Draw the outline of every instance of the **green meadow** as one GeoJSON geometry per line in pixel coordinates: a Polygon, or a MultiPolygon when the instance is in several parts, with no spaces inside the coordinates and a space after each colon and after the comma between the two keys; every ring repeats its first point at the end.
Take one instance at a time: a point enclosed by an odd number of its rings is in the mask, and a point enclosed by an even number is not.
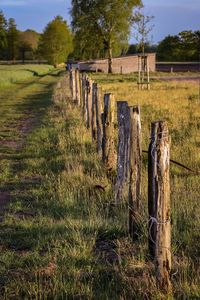
{"type": "Polygon", "coordinates": [[[31,65],[15,65],[11,66],[7,65],[0,65],[0,75],[1,73],[0,80],[0,90],[10,87],[14,84],[20,83],[20,82],[32,79],[36,76],[42,76],[46,74],[50,71],[53,70],[53,66],[49,65],[33,65],[29,64],[31,65]]]}
{"type": "MultiPolygon", "coordinates": [[[[143,155],[142,178],[143,183],[142,194],[144,209],[139,228],[140,232],[140,239],[133,244],[127,234],[127,215],[128,207],[126,199],[117,207],[113,202],[113,185],[116,175],[115,171],[111,174],[106,171],[96,152],[96,146],[91,140],[91,134],[83,125],[83,120],[79,109],[71,102],[69,87],[65,92],[65,98],[53,96],[57,82],[68,75],[62,70],[57,70],[50,66],[28,66],[0,67],[0,78],[4,78],[6,82],[0,84],[0,258],[0,299],[178,299],[200,299],[200,293],[200,208],[199,203],[200,183],[199,176],[171,164],[172,241],[173,267],[172,273],[173,295],[165,296],[156,288],[154,264],[148,259],[147,230],[148,221],[147,210],[147,156],[143,155]]],[[[99,83],[105,91],[114,93],[116,101],[126,100],[131,104],[141,105],[143,147],[146,151],[149,143],[151,122],[158,119],[164,119],[168,121],[171,138],[171,158],[196,170],[200,170],[200,114],[198,98],[198,84],[194,82],[164,82],[153,78],[150,91],[138,91],[135,75],[118,75],[90,74],[99,83]]]]}

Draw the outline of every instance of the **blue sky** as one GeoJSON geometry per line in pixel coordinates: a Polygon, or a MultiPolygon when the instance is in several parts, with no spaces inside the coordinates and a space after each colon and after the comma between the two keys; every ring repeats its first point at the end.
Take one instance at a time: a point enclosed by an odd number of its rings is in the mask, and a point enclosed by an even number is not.
{"type": "MultiPolygon", "coordinates": [[[[152,34],[153,41],[157,42],[164,38],[167,34],[176,34],[184,30],[190,30],[188,29],[196,30],[200,29],[200,0],[142,0],[145,7],[145,14],[152,15],[155,17],[153,21],[155,25],[152,34]]],[[[24,30],[29,28],[34,29],[40,32],[44,29],[45,25],[57,15],[61,15],[70,22],[69,10],[71,1],[69,0],[0,0],[0,9],[2,9],[6,17],[7,18],[11,17],[15,18],[19,30],[24,30]]]]}

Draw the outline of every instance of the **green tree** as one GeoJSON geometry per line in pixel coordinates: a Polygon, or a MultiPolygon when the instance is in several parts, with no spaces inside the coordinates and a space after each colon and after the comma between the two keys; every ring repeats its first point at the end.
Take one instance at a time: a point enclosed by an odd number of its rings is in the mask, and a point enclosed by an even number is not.
{"type": "Polygon", "coordinates": [[[180,37],[177,35],[173,36],[169,35],[163,39],[159,44],[157,48],[157,58],[162,61],[176,61],[180,60],[181,46],[180,37]]]}
{"type": "MultiPolygon", "coordinates": [[[[138,44],[131,44],[128,49],[127,54],[137,54],[140,50],[140,45],[138,44]]],[[[155,53],[157,50],[157,45],[148,43],[145,43],[144,48],[145,46],[145,51],[148,53],[155,53]]]]}
{"type": "Polygon", "coordinates": [[[39,42],[40,34],[33,30],[29,29],[27,30],[19,33],[19,53],[20,59],[24,60],[25,59],[33,59],[36,53],[36,51],[38,47],[39,42]]]}
{"type": "Polygon", "coordinates": [[[50,63],[54,65],[58,64],[65,61],[70,53],[73,51],[73,46],[72,35],[66,21],[64,21],[62,17],[58,16],[57,16],[46,26],[39,42],[39,51],[43,58],[47,60],[50,63]]]}
{"type": "Polygon", "coordinates": [[[128,48],[128,39],[133,21],[133,11],[136,6],[141,6],[141,0],[87,0],[89,1],[81,0],[72,0],[72,7],[71,11],[73,32],[75,36],[75,47],[81,47],[80,53],[88,52],[91,58],[93,53],[96,53],[96,57],[101,51],[107,52],[108,58],[108,72],[112,74],[112,61],[113,53],[119,52],[128,48]]]}
{"type": "Polygon", "coordinates": [[[17,26],[14,19],[12,18],[10,18],[8,22],[7,42],[8,43],[7,47],[8,57],[9,60],[15,60],[17,58],[18,54],[19,37],[19,33],[17,29],[17,26]]]}
{"type": "Polygon", "coordinates": [[[195,60],[196,53],[198,48],[197,38],[196,33],[190,30],[188,31],[183,31],[179,33],[180,45],[180,60],[183,61],[191,61],[195,60]]]}
{"type": "Polygon", "coordinates": [[[198,30],[194,32],[195,36],[195,46],[196,50],[195,55],[195,60],[198,61],[200,60],[200,30],[198,30]]]}
{"type": "Polygon", "coordinates": [[[179,35],[170,36],[170,35],[164,38],[159,44],[157,48],[157,56],[159,60],[168,61],[197,61],[199,60],[200,52],[200,30],[192,32],[194,31],[188,30],[190,31],[183,31],[178,34],[179,35]]]}
{"type": "Polygon", "coordinates": [[[7,46],[7,22],[2,11],[0,11],[0,58],[4,58],[5,52],[5,50],[7,46]]]}

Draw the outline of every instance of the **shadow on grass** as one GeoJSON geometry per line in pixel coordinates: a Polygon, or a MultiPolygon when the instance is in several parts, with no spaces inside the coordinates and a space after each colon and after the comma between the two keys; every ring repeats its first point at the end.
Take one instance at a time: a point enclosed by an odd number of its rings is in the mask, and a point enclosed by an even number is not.
{"type": "MultiPolygon", "coordinates": [[[[59,267],[64,269],[60,275],[65,279],[71,271],[65,266],[71,265],[73,270],[80,270],[85,273],[87,269],[93,268],[94,264],[98,265],[97,259],[92,252],[87,254],[89,258],[80,253],[81,249],[86,252],[83,245],[87,240],[91,243],[95,237],[107,239],[117,239],[125,235],[123,226],[117,227],[112,218],[119,219],[119,208],[111,207],[113,196],[109,186],[107,190],[99,190],[95,188],[96,181],[105,175],[94,155],[96,149],[90,142],[79,139],[73,131],[81,125],[82,120],[74,115],[68,117],[61,125],[53,124],[46,116],[47,109],[51,104],[52,83],[44,87],[44,92],[28,97],[27,104],[17,104],[17,111],[25,111],[28,107],[33,114],[37,113],[37,123],[29,130],[30,137],[26,139],[27,147],[20,153],[10,153],[9,159],[16,159],[19,165],[13,171],[14,181],[4,183],[4,188],[12,192],[13,200],[5,219],[1,224],[1,245],[6,249],[16,252],[45,252],[45,256],[56,251],[61,251],[59,267]],[[76,167],[79,171],[79,163],[83,173],[79,179],[80,174],[75,172],[74,179],[71,171],[65,168],[76,160],[76,167]],[[64,133],[65,148],[60,147],[58,135],[64,133]],[[32,180],[35,175],[42,177],[36,181],[32,180]],[[23,176],[29,176],[30,180],[23,180],[23,176]],[[89,221],[92,213],[94,221],[89,221]],[[66,178],[61,176],[68,171],[66,178]],[[109,224],[104,224],[105,218],[109,224]]],[[[99,294],[104,296],[101,285],[106,289],[105,294],[112,298],[118,291],[117,284],[122,284],[120,276],[114,270],[110,270],[105,266],[104,272],[95,267],[95,278],[88,279],[86,275],[81,279],[86,286],[88,280],[95,296],[99,294]]],[[[74,300],[79,296],[80,291],[72,293],[65,290],[68,300],[70,294],[74,300]]],[[[77,278],[73,273],[69,280],[75,285],[77,278]]],[[[60,121],[59,117],[55,122],[60,121]]]]}
{"type": "Polygon", "coordinates": [[[33,74],[33,76],[36,76],[42,78],[46,76],[60,77],[60,76],[65,74],[67,72],[64,70],[59,70],[59,71],[55,69],[53,71],[42,74],[41,74],[38,72],[34,70],[28,69],[24,69],[22,70],[27,71],[33,74]]]}

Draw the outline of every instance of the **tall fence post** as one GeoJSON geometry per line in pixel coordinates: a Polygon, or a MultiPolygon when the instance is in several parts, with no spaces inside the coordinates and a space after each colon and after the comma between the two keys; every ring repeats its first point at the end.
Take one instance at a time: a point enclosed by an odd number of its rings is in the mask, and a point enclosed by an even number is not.
{"type": "Polygon", "coordinates": [[[115,165],[115,159],[114,138],[114,114],[115,102],[114,95],[110,93],[106,93],[104,96],[104,111],[102,115],[103,134],[102,141],[102,158],[104,163],[108,169],[113,169],[115,165]]]}
{"type": "Polygon", "coordinates": [[[79,82],[79,102],[80,108],[82,111],[83,103],[83,98],[82,83],[82,75],[80,71],[79,70],[78,76],[79,74],[78,78],[79,82]]]}
{"type": "Polygon", "coordinates": [[[92,81],[91,79],[87,79],[86,84],[86,125],[88,129],[91,128],[91,120],[92,104],[92,81]]]}
{"type": "Polygon", "coordinates": [[[73,69],[71,70],[72,82],[72,100],[75,101],[76,101],[76,82],[75,69],[73,69]]]}
{"type": "Polygon", "coordinates": [[[78,106],[80,106],[80,73],[78,69],[75,69],[75,81],[76,97],[76,101],[78,106]]]}
{"type": "Polygon", "coordinates": [[[102,104],[102,90],[97,83],[96,90],[97,88],[96,95],[96,118],[97,136],[97,151],[99,155],[102,149],[102,129],[101,122],[102,104]]]}
{"type": "Polygon", "coordinates": [[[151,142],[149,148],[149,158],[148,175],[149,179],[148,192],[149,223],[149,247],[150,253],[155,260],[156,276],[158,287],[165,292],[171,292],[171,283],[170,279],[171,263],[171,232],[170,209],[170,186],[169,177],[170,155],[170,140],[168,130],[167,123],[163,121],[158,121],[153,123],[152,122],[151,137],[151,142]]]}
{"type": "Polygon", "coordinates": [[[92,109],[91,122],[92,138],[93,141],[97,139],[97,125],[96,116],[97,118],[96,110],[97,94],[97,83],[93,83],[92,86],[92,109]]]}
{"type": "Polygon", "coordinates": [[[127,180],[128,176],[129,162],[129,148],[130,126],[130,115],[128,105],[129,104],[125,101],[118,101],[117,104],[118,126],[118,140],[117,161],[117,177],[115,187],[115,202],[118,203],[122,197],[124,185],[127,180]]]}
{"type": "Polygon", "coordinates": [[[74,69],[71,69],[69,74],[70,84],[70,88],[72,100],[74,101],[76,97],[76,86],[75,77],[75,73],[74,69]]]}
{"type": "Polygon", "coordinates": [[[81,77],[82,85],[81,83],[82,87],[82,114],[85,122],[87,122],[87,121],[86,114],[87,116],[86,109],[86,105],[87,89],[87,76],[84,72],[81,77]]]}
{"type": "Polygon", "coordinates": [[[73,94],[72,87],[72,79],[73,81],[72,76],[72,71],[70,68],[69,75],[69,83],[71,98],[72,96],[72,92],[73,94]]]}
{"type": "Polygon", "coordinates": [[[138,235],[137,231],[138,227],[138,218],[140,214],[141,198],[141,168],[142,158],[141,135],[141,129],[140,110],[140,106],[129,106],[130,116],[130,142],[129,171],[130,175],[129,180],[129,233],[132,239],[137,239],[138,235]]]}

